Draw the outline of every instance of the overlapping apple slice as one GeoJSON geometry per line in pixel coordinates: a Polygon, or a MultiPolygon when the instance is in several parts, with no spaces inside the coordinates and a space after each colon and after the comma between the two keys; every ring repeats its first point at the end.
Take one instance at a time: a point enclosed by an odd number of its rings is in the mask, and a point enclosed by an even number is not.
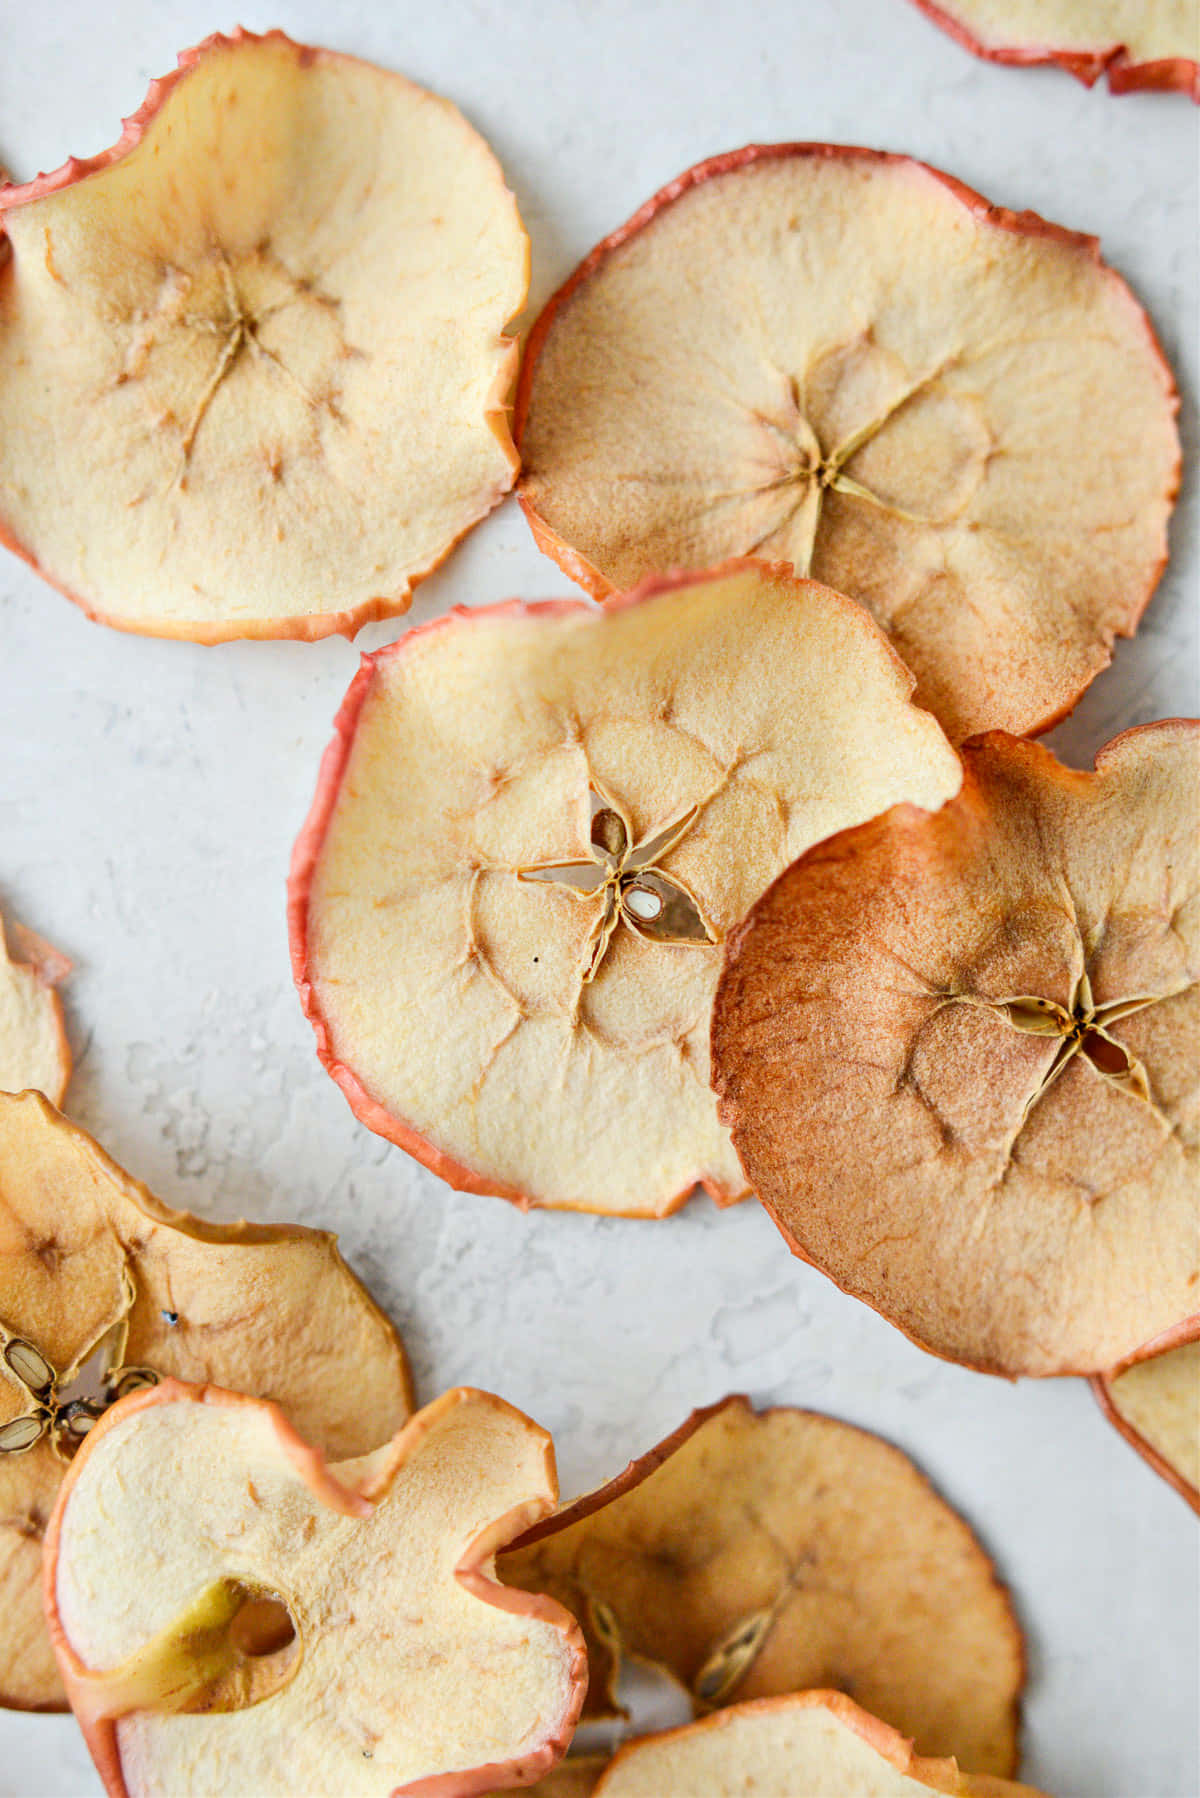
{"type": "Polygon", "coordinates": [[[1100,260],[1096,241],[991,205],[954,179],[904,157],[823,144],[748,148],[698,165],[671,183],[588,257],[544,310],[530,337],[518,390],[515,431],[525,466],[519,491],[539,544],[598,599],[658,568],[703,566],[724,556],[761,552],[865,602],[918,677],[918,696],[957,739],[994,726],[1025,734],[1061,717],[1109,660],[1114,636],[1132,634],[1166,559],[1166,523],[1180,473],[1174,384],[1144,313],[1124,282],[1100,260]]]}
{"type": "Polygon", "coordinates": [[[517,1202],[654,1217],[675,1209],[700,1182],[721,1202],[740,1197],[745,1185],[709,1088],[708,1024],[723,938],[769,881],[810,843],[903,797],[930,805],[958,788],[961,768],[933,719],[911,705],[911,679],[862,608],[787,571],[748,561],[694,576],[650,581],[606,614],[579,602],[458,611],[366,659],[340,711],[312,810],[293,857],[289,907],[294,973],[323,1061],[361,1118],[461,1189],[497,1193],[517,1202]]]}
{"type": "Polygon", "coordinates": [[[275,1405],[172,1381],[115,1409],[94,1431],[70,1469],[46,1542],[46,1597],[58,1658],[73,1706],[113,1798],[170,1793],[172,1798],[293,1798],[298,1791],[391,1798],[402,1792],[463,1798],[497,1783],[525,1783],[564,1752],[587,1680],[582,1642],[573,1620],[550,1600],[504,1590],[490,1578],[495,1550],[554,1505],[557,1495],[551,1439],[527,1418],[492,1395],[459,1388],[425,1408],[373,1454],[332,1467],[293,1430],[275,1405]]]}
{"type": "Polygon", "coordinates": [[[207,39],[151,90],[114,148],[0,195],[0,537],[92,615],[122,629],[209,642],[235,637],[318,637],[407,609],[411,588],[512,485],[517,464],[504,412],[517,352],[502,331],[526,297],[529,246],[494,155],[453,106],[396,75],[350,57],[241,31],[207,39]]]}
{"type": "Polygon", "coordinates": [[[1037,1798],[1031,1788],[985,1776],[977,1778],[961,1772],[953,1759],[918,1757],[911,1743],[838,1692],[812,1691],[742,1704],[686,1727],[634,1741],[622,1750],[595,1788],[595,1798],[737,1798],[865,1798],[916,1798],[928,1791],[971,1798],[1037,1798]]]}
{"type": "Polygon", "coordinates": [[[1200,724],[1176,719],[1126,732],[1099,753],[1094,774],[1067,770],[1042,748],[996,734],[966,746],[963,792],[932,816],[907,806],[816,847],[774,885],[731,941],[713,1018],[713,1076],[748,1177],[794,1249],[934,1352],[997,1374],[1099,1373],[1140,1358],[1200,1309],[1200,724]]]}
{"type": "Polygon", "coordinates": [[[1189,1341],[1116,1373],[1094,1379],[1093,1386],[1108,1417],[1147,1462],[1181,1494],[1194,1510],[1200,1512],[1200,1340],[1189,1341]]]}
{"type": "Polygon", "coordinates": [[[742,1397],[695,1412],[682,1428],[608,1484],[537,1526],[497,1564],[503,1581],[555,1597],[579,1618],[588,1643],[590,1680],[585,1717],[620,1715],[615,1686],[623,1656],[664,1668],[689,1692],[698,1711],[814,1686],[843,1686],[932,1754],[954,1754],[978,1771],[1009,1775],[1016,1767],[1019,1698],[1025,1674],[1022,1635],[1007,1594],[978,1538],[899,1450],[866,1431],[815,1413],[779,1407],[757,1415],[742,1397]]]}
{"type": "Polygon", "coordinates": [[[1142,89],[1181,90],[1200,101],[1200,13],[1195,0],[914,0],[921,10],[965,47],[986,60],[1022,65],[1057,63],[1089,87],[1105,74],[1113,94],[1142,89]]]}
{"type": "Polygon", "coordinates": [[[42,1536],[71,1456],[106,1407],[128,1391],[166,1375],[215,1381],[277,1401],[306,1436],[338,1459],[361,1454],[388,1438],[410,1413],[411,1399],[405,1352],[393,1327],[338,1255],[333,1236],[300,1228],[209,1224],[163,1205],[36,1093],[0,1096],[0,1704],[29,1709],[59,1708],[65,1703],[41,1613],[42,1536]]]}
{"type": "Polygon", "coordinates": [[[72,1069],[72,1057],[66,1033],[61,1002],[55,989],[70,971],[70,961],[38,936],[21,926],[10,923],[11,948],[6,941],[4,925],[0,918],[0,1091],[21,1092],[32,1088],[42,1092],[56,1105],[62,1102],[72,1069]]]}

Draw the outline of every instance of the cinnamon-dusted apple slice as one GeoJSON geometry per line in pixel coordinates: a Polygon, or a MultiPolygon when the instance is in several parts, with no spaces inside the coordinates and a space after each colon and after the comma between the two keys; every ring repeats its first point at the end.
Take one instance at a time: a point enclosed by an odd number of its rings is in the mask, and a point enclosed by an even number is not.
{"type": "Polygon", "coordinates": [[[529,245],[493,153],[453,106],[392,73],[334,52],[240,31],[207,39],[152,89],[112,149],[0,194],[0,538],[96,618],[125,630],[211,642],[237,637],[319,637],[407,609],[411,590],[511,486],[517,465],[504,410],[517,352],[502,331],[526,297],[529,245]]]}
{"type": "Polygon", "coordinates": [[[1057,63],[1090,88],[1104,74],[1113,94],[1142,89],[1181,90],[1200,101],[1200,13],[1195,0],[914,0],[921,10],[966,48],[986,60],[1021,65],[1057,63]]]}
{"type": "Polygon", "coordinates": [[[811,842],[902,797],[935,804],[959,786],[960,766],[933,719],[911,705],[911,678],[863,611],[839,595],[752,560],[698,575],[649,581],[606,614],[580,602],[459,610],[365,659],[343,705],[292,865],[289,908],[294,974],[324,1062],[360,1118],[458,1187],[533,1204],[654,1217],[676,1209],[699,1182],[721,1203],[741,1196],[745,1185],[708,1085],[708,1024],[723,937],[773,877],[811,842]]]}
{"type": "Polygon", "coordinates": [[[495,1550],[554,1505],[557,1495],[552,1442],[530,1419],[490,1394],[458,1388],[425,1408],[373,1454],[331,1466],[291,1428],[276,1405],[170,1381],[114,1410],[96,1429],[71,1466],[46,1541],[46,1597],[51,1629],[68,1693],[111,1798],[169,1792],[172,1798],[291,1798],[299,1791],[390,1798],[407,1793],[453,1798],[527,1781],[562,1755],[576,1721],[586,1678],[583,1645],[573,1620],[549,1599],[506,1591],[491,1578],[495,1550]]]}
{"type": "Polygon", "coordinates": [[[1093,774],[1066,769],[1046,750],[996,733],[966,746],[963,792],[933,816],[905,806],[816,847],[778,881],[731,940],[713,1019],[713,1076],[748,1177],[794,1249],[935,1353],[1002,1375],[1096,1373],[1141,1357],[1200,1310],[1200,724],[1176,719],[1131,730],[1100,751],[1093,774]]]}
{"type": "Polygon", "coordinates": [[[275,1400],[308,1438],[338,1459],[362,1454],[390,1436],[410,1413],[411,1394],[405,1353],[394,1328],[340,1258],[333,1235],[295,1227],[211,1224],[163,1205],[36,1093],[0,1096],[0,1704],[27,1709],[59,1709],[65,1701],[42,1618],[40,1585],[43,1533],[71,1455],[106,1407],[127,1391],[167,1375],[214,1381],[275,1400]]]}
{"type": "Polygon", "coordinates": [[[1094,1379],[1094,1389],[1108,1417],[1147,1462],[1181,1494],[1194,1510],[1200,1512],[1200,1340],[1191,1340],[1118,1372],[1094,1379]]]}
{"type": "Polygon", "coordinates": [[[11,944],[6,943],[4,923],[0,917],[0,1091],[21,1092],[32,1088],[42,1092],[55,1104],[61,1104],[70,1076],[73,1061],[65,1028],[61,1001],[55,989],[72,969],[69,960],[34,933],[10,921],[11,944]]]}
{"type": "Polygon", "coordinates": [[[815,1686],[842,1686],[931,1754],[954,1754],[977,1771],[1007,1775],[1016,1767],[1019,1698],[1025,1674],[1022,1635],[1006,1592],[978,1538],[898,1448],[837,1419],[787,1407],[756,1414],[743,1397],[732,1397],[695,1414],[673,1435],[608,1484],[539,1525],[498,1562],[503,1581],[556,1597],[579,1618],[588,1642],[590,1678],[585,1716],[618,1716],[616,1684],[623,1655],[662,1667],[688,1691],[698,1711],[815,1686]]]}
{"type": "Polygon", "coordinates": [[[963,1774],[953,1759],[919,1757],[905,1738],[838,1692],[810,1691],[737,1705],[692,1725],[637,1740],[622,1748],[595,1789],[595,1798],[748,1798],[882,1798],[916,1798],[929,1790],[962,1798],[1038,1798],[1031,1788],[992,1778],[963,1774]]]}
{"type": "Polygon", "coordinates": [[[870,608],[917,676],[919,695],[956,739],[991,726],[1027,733],[1062,717],[1109,658],[1114,635],[1132,633],[1166,560],[1166,523],[1180,473],[1174,384],[1143,310],[1089,238],[993,206],[955,180],[908,158],[840,146],[751,147],[698,165],[664,189],[588,257],[544,310],[530,337],[517,394],[516,433],[524,464],[520,494],[539,544],[599,599],[656,568],[703,565],[729,554],[763,553],[855,597],[870,608]]]}

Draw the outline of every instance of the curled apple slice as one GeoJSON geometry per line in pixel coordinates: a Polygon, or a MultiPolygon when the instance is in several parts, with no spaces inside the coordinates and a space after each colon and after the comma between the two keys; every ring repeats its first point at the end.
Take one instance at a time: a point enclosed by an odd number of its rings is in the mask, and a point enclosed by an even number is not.
{"type": "Polygon", "coordinates": [[[11,948],[6,944],[4,925],[0,918],[0,1091],[19,1092],[35,1088],[60,1105],[70,1078],[72,1060],[60,999],[55,989],[70,971],[71,962],[38,936],[19,925],[10,924],[11,948]]]}
{"type": "Polygon", "coordinates": [[[1200,16],[1194,0],[914,0],[921,10],[966,48],[986,60],[1022,65],[1056,63],[1089,87],[1106,74],[1110,90],[1117,94],[1140,89],[1181,90],[1200,102],[1200,16]]]}
{"type": "Polygon", "coordinates": [[[978,1771],[1009,1775],[1016,1767],[1019,1698],[1025,1675],[1022,1635],[1006,1592],[978,1538],[900,1451],[868,1432],[816,1413],[780,1407],[757,1415],[742,1397],[702,1410],[608,1485],[568,1506],[530,1532],[497,1564],[503,1581],[557,1598],[580,1619],[588,1644],[590,1680],[585,1718],[620,1715],[615,1685],[623,1656],[662,1667],[685,1688],[699,1711],[814,1686],[844,1686],[933,1755],[955,1754],[978,1771]]]}
{"type": "Polygon", "coordinates": [[[517,465],[504,410],[517,352],[502,330],[525,301],[528,243],[493,153],[453,106],[396,75],[347,56],[241,31],[207,39],[151,90],[113,149],[0,194],[0,538],[96,618],[125,630],[211,642],[237,637],[319,637],[407,609],[411,589],[511,487],[517,465]]]}
{"type": "Polygon", "coordinates": [[[1194,1510],[1200,1512],[1200,1340],[1192,1340],[1119,1371],[1093,1380],[1097,1396],[1108,1417],[1147,1462],[1181,1494],[1194,1510]]]}
{"type": "Polygon", "coordinates": [[[342,1260],[329,1233],[280,1226],[214,1225],[163,1205],[36,1093],[0,1099],[0,1704],[29,1709],[61,1708],[65,1701],[41,1615],[41,1539],[71,1456],[108,1406],[127,1392],[167,1375],[215,1381],[276,1400],[308,1437],[338,1459],[364,1453],[391,1435],[412,1409],[407,1362],[395,1329],[342,1260]]]}
{"type": "Polygon", "coordinates": [[[1020,733],[1044,728],[1068,711],[1109,659],[1114,636],[1133,632],[1166,560],[1166,523],[1179,478],[1176,390],[1146,316],[1123,281],[1101,261],[1095,241],[993,206],[952,178],[902,156],[820,144],[748,148],[698,165],[670,184],[594,251],[545,308],[529,339],[517,395],[516,432],[524,464],[520,495],[539,544],[598,599],[658,568],[703,566],[724,556],[761,552],[866,603],[918,678],[917,694],[956,739],[996,725],[1020,733]]]}
{"type": "Polygon", "coordinates": [[[699,1182],[721,1202],[741,1197],[745,1185],[708,1087],[708,1020],[720,962],[718,943],[772,878],[809,843],[904,796],[933,804],[958,787],[960,766],[933,719],[910,704],[911,679],[865,613],[841,596],[754,561],[647,583],[606,614],[578,602],[459,611],[366,658],[345,700],[291,868],[289,910],[294,974],[324,1062],[360,1118],[458,1187],[531,1204],[654,1217],[676,1209],[699,1182]]]}
{"type": "Polygon", "coordinates": [[[1101,751],[1093,774],[1066,769],[1046,750],[995,733],[966,746],[963,792],[933,816],[905,806],[813,849],[773,887],[730,942],[713,1021],[713,1076],[747,1175],[793,1249],[935,1353],[1007,1376],[1099,1372],[1137,1358],[1196,1312],[1200,1283],[1197,1076],[1200,1060],[1200,724],[1176,719],[1126,732],[1101,751]]]}
{"type": "Polygon", "coordinates": [[[553,1505],[557,1495],[551,1439],[525,1416],[487,1393],[456,1389],[425,1408],[373,1454],[332,1467],[294,1431],[274,1404],[170,1381],[130,1400],[100,1423],[70,1467],[46,1541],[46,1597],[51,1629],[69,1696],[110,1793],[119,1798],[166,1792],[174,1798],[291,1798],[299,1791],[396,1798],[400,1792],[455,1798],[532,1778],[562,1754],[574,1726],[586,1680],[583,1647],[573,1621],[552,1601],[504,1590],[490,1577],[495,1550],[553,1505]]]}
{"type": "Polygon", "coordinates": [[[595,1789],[595,1798],[753,1798],[778,1798],[801,1794],[808,1798],[914,1798],[929,1790],[962,1798],[1038,1798],[1031,1788],[988,1777],[975,1778],[961,1772],[953,1759],[918,1757],[909,1741],[838,1692],[810,1691],[742,1704],[687,1727],[636,1740],[620,1751],[595,1789]]]}

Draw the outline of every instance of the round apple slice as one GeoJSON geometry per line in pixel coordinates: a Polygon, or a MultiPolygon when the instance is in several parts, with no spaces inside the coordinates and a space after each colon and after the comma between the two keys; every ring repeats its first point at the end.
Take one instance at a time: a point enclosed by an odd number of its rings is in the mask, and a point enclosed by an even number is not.
{"type": "Polygon", "coordinates": [[[390,1436],[410,1413],[411,1395],[406,1358],[395,1329],[340,1258],[333,1235],[295,1227],[217,1226],[164,1206],[36,1093],[0,1096],[0,1605],[0,1704],[23,1709],[60,1709],[65,1701],[41,1615],[42,1540],[52,1505],[75,1449],[107,1406],[130,1389],[168,1375],[217,1381],[276,1400],[310,1439],[338,1458],[362,1454],[390,1436]]]}
{"type": "Polygon", "coordinates": [[[723,556],[761,552],[852,595],[870,608],[917,677],[917,693],[956,740],[983,729],[1042,730],[1069,710],[1110,657],[1114,636],[1133,632],[1166,560],[1166,523],[1178,484],[1177,394],[1147,318],[1123,281],[1101,262],[1095,241],[993,206],[952,178],[902,156],[820,144],[748,148],[698,165],[670,184],[592,253],[544,310],[530,337],[517,395],[516,432],[524,464],[520,494],[539,544],[598,599],[657,568],[702,566],[723,556]]]}
{"type": "Polygon", "coordinates": [[[664,1668],[688,1691],[698,1711],[818,1685],[845,1687],[931,1754],[954,1754],[979,1771],[1007,1775],[1016,1767],[1019,1698],[1024,1680],[1024,1642],[1009,1599],[981,1542],[900,1450],[867,1432],[817,1413],[778,1407],[758,1415],[736,1395],[693,1415],[679,1430],[605,1486],[540,1524],[499,1561],[500,1578],[525,1590],[550,1593],[578,1617],[588,1643],[590,1682],[585,1717],[621,1715],[615,1688],[623,1655],[664,1668]]]}
{"type": "Polygon", "coordinates": [[[722,1203],[741,1196],[745,1185],[708,1085],[708,1024],[724,935],[775,875],[808,844],[903,797],[934,804],[958,787],[961,768],[933,719],[910,704],[911,680],[861,607],[786,570],[743,561],[697,576],[648,582],[606,614],[579,602],[459,611],[366,658],[344,702],[292,866],[289,909],[294,973],[323,1061],[361,1119],[463,1190],[496,1193],[519,1203],[658,1217],[680,1206],[698,1182],[722,1203]]]}
{"type": "Polygon", "coordinates": [[[517,352],[502,330],[525,301],[529,245],[493,153],[453,106],[396,75],[343,55],[241,31],[207,39],[152,89],[113,149],[0,194],[0,538],[94,617],[124,630],[210,642],[239,637],[320,637],[406,610],[412,589],[513,484],[517,462],[504,412],[517,352]]]}
{"type": "Polygon", "coordinates": [[[1099,753],[1094,774],[1067,769],[1043,748],[996,734],[966,746],[963,792],[933,816],[907,806],[816,847],[776,883],[730,942],[713,1020],[713,1076],[748,1177],[794,1249],[936,1354],[1009,1376],[1101,1372],[1141,1357],[1200,1310],[1200,1110],[1200,724],[1175,720],[1130,730],[1099,753]]]}
{"type": "Polygon", "coordinates": [[[1121,1371],[1094,1379],[1093,1385],[1101,1404],[1110,1420],[1149,1464],[1181,1494],[1194,1510],[1200,1512],[1200,1339],[1167,1350],[1121,1371]]]}
{"type": "Polygon", "coordinates": [[[966,48],[986,60],[1019,65],[1057,63],[1090,88],[1104,74],[1115,94],[1141,89],[1182,90],[1200,102],[1200,17],[1194,0],[914,0],[921,10],[966,48]]]}
{"type": "Polygon", "coordinates": [[[495,1550],[554,1505],[557,1494],[551,1438],[526,1417],[492,1395],[458,1388],[428,1406],[373,1454],[332,1467],[288,1425],[277,1405],[170,1381],[117,1407],[95,1430],[68,1473],[46,1542],[46,1599],[52,1634],[71,1701],[112,1798],[169,1792],[173,1798],[290,1798],[299,1791],[395,1798],[402,1792],[465,1798],[496,1783],[525,1783],[562,1755],[574,1727],[587,1678],[583,1646],[573,1620],[550,1600],[506,1591],[491,1578],[495,1550]]]}
{"type": "Polygon", "coordinates": [[[803,1794],[805,1798],[915,1798],[929,1790],[962,1798],[1038,1798],[1031,1788],[988,1777],[975,1778],[960,1771],[954,1759],[919,1757],[905,1738],[838,1692],[809,1691],[738,1705],[695,1724],[634,1741],[620,1751],[595,1789],[596,1798],[749,1798],[803,1794]]]}
{"type": "Polygon", "coordinates": [[[0,918],[0,1091],[19,1092],[36,1088],[56,1105],[61,1104],[71,1074],[72,1058],[66,1033],[61,1001],[55,989],[71,970],[71,962],[37,935],[17,924],[10,924],[12,950],[6,943],[4,924],[0,918]]]}

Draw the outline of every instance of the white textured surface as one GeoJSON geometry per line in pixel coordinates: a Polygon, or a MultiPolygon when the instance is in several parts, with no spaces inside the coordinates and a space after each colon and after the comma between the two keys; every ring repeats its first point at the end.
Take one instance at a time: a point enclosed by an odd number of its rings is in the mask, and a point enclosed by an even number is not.
{"type": "MultiPolygon", "coordinates": [[[[423,1397],[463,1379],[498,1390],[555,1431],[565,1491],[597,1481],[724,1390],[821,1407],[880,1430],[909,1449],[980,1528],[1016,1591],[1031,1644],[1026,1777],[1065,1798],[1193,1798],[1197,1791],[1198,1566],[1196,1520],[1108,1427],[1080,1383],[1010,1386],[935,1362],[787,1254],[767,1218],[750,1205],[722,1215],[704,1200],[663,1224],[520,1215],[497,1200],[459,1196],[359,1127],[318,1064],[290,982],[282,913],[286,863],[356,651],[343,642],[202,649],[119,636],[96,627],[10,557],[0,555],[0,899],[78,961],[66,998],[80,1064],[70,1109],[166,1200],[205,1212],[326,1223],[406,1331],[423,1397]]],[[[1062,74],[995,69],[971,59],[902,0],[556,0],[440,0],[427,8],[286,0],[242,19],[373,57],[451,95],[495,145],[533,237],[535,303],[653,190],[699,157],[755,139],[824,138],[907,150],[945,167],[996,200],[1094,232],[1149,305],[1189,403],[1197,387],[1197,111],[1181,97],[1091,95],[1062,74]]],[[[21,176],[103,146],[179,49],[221,24],[198,0],[0,1],[0,158],[21,176]]],[[[1174,531],[1174,560],[1144,627],[1052,741],[1077,763],[1123,726],[1197,707],[1196,489],[1190,480],[1174,531]]],[[[568,592],[510,502],[418,593],[414,623],[457,603],[568,592]]],[[[100,1790],[69,1719],[0,1715],[0,1798],[80,1798],[100,1790]]],[[[364,632],[360,647],[387,642],[400,626],[364,632]]]]}

